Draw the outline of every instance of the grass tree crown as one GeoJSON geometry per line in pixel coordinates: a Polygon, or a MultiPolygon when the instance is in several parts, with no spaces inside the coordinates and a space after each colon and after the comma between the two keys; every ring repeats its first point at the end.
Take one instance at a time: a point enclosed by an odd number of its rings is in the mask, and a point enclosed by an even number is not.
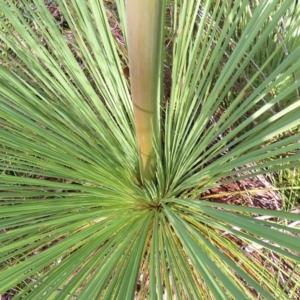
{"type": "Polygon", "coordinates": [[[0,280],[0,294],[13,295],[15,299],[189,299],[297,299],[300,255],[299,242],[299,217],[293,207],[286,212],[283,194],[271,190],[263,174],[280,174],[300,165],[299,141],[299,89],[300,83],[299,36],[300,10],[293,1],[243,1],[196,0],[182,1],[92,0],[20,1],[6,0],[1,2],[0,35],[0,153],[0,280]],[[265,196],[260,202],[257,190],[265,196]]]}

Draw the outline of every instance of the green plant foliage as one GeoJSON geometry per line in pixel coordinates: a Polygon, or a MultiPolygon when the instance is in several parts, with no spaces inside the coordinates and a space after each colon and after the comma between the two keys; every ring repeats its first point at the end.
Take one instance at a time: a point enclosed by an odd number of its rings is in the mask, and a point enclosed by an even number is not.
{"type": "Polygon", "coordinates": [[[251,207],[242,199],[233,205],[219,202],[217,198],[204,199],[203,193],[219,186],[300,165],[299,98],[297,91],[300,86],[299,74],[300,66],[299,13],[294,0],[276,1],[175,0],[167,2],[166,23],[166,52],[167,70],[171,70],[170,95],[166,94],[162,102],[161,136],[162,148],[157,154],[156,180],[141,185],[139,181],[139,162],[129,84],[122,68],[127,64],[124,1],[80,0],[23,0],[21,8],[11,0],[1,1],[0,47],[6,47],[0,55],[0,259],[0,294],[13,289],[15,299],[272,299],[297,299],[299,266],[300,261],[299,214],[251,207]],[[270,258],[285,259],[285,269],[270,258]],[[277,31],[283,21],[287,27],[278,35],[277,31]],[[118,13],[107,10],[112,4],[118,13]],[[284,47],[288,47],[288,54],[281,55],[284,47]],[[248,252],[241,249],[242,245],[248,247],[248,252]],[[121,44],[119,36],[125,37],[121,44]]]}

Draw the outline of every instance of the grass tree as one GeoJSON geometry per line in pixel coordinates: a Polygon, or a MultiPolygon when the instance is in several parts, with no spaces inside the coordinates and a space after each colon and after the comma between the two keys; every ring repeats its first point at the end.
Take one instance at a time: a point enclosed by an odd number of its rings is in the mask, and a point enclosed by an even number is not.
{"type": "Polygon", "coordinates": [[[34,0],[5,0],[1,2],[0,63],[0,171],[0,293],[13,292],[16,299],[179,299],[296,299],[299,286],[297,282],[300,260],[299,215],[281,210],[256,208],[249,204],[256,187],[248,191],[248,198],[239,192],[235,204],[225,203],[221,187],[243,180],[250,181],[260,175],[299,166],[300,162],[299,143],[299,85],[299,34],[300,12],[292,0],[279,1],[159,0],[138,1],[134,0],[58,0],[54,1],[34,0]],[[163,93],[163,70],[171,71],[170,93],[163,93]],[[130,85],[123,71],[128,65],[129,57],[130,85]],[[279,267],[282,260],[286,267],[279,267]],[[249,250],[241,251],[242,245],[249,250]],[[113,1],[113,10],[108,9],[113,1]]]}

